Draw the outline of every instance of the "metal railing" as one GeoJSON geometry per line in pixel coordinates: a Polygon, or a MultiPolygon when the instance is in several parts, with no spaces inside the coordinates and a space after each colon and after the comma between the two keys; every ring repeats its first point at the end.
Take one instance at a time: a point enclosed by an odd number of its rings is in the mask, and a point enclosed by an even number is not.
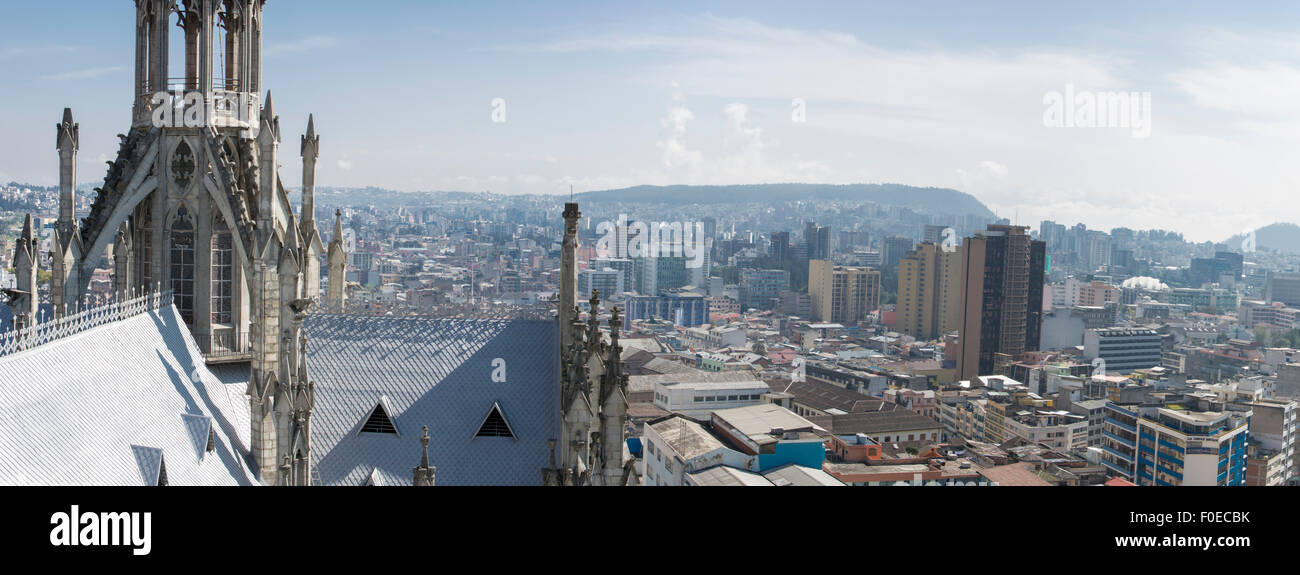
{"type": "Polygon", "coordinates": [[[219,330],[208,333],[195,333],[194,338],[206,360],[235,359],[251,356],[251,342],[248,332],[229,330],[219,330]]]}
{"type": "Polygon", "coordinates": [[[58,315],[54,319],[19,330],[13,330],[0,334],[0,357],[37,347],[106,324],[122,320],[172,305],[172,294],[170,290],[149,293],[127,300],[79,310],[69,309],[58,315]]]}

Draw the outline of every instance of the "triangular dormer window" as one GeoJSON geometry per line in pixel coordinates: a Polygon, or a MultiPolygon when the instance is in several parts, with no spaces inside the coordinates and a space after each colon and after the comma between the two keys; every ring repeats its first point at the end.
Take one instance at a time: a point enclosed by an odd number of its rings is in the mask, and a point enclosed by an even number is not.
{"type": "Polygon", "coordinates": [[[494,402],[493,406],[479,427],[475,435],[476,438],[489,437],[504,437],[513,439],[517,439],[513,431],[505,417],[498,403],[494,402]]]}
{"type": "Polygon", "coordinates": [[[391,409],[389,407],[386,397],[381,397],[379,402],[370,413],[367,419],[361,427],[360,433],[376,433],[396,435],[400,435],[394,423],[391,409]]]}

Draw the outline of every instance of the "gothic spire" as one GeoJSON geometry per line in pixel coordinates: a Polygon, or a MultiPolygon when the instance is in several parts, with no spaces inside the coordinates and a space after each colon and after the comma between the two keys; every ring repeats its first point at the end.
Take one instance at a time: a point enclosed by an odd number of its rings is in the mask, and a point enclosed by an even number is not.
{"type": "Polygon", "coordinates": [[[302,137],[301,153],[303,169],[302,182],[302,212],[301,217],[305,233],[309,234],[314,228],[314,190],[315,174],[319,152],[320,137],[316,135],[313,115],[309,115],[308,125],[306,135],[302,137]]]}

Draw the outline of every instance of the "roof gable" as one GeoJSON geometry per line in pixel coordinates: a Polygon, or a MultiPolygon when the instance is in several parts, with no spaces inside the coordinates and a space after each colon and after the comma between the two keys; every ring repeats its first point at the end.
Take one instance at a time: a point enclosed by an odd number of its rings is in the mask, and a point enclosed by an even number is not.
{"type": "Polygon", "coordinates": [[[412,468],[419,463],[422,447],[416,434],[392,435],[355,432],[374,409],[377,396],[386,398],[388,413],[397,424],[415,429],[428,425],[431,439],[428,449],[431,466],[438,467],[438,485],[534,485],[540,482],[540,469],[548,465],[547,440],[558,438],[560,413],[558,332],[554,321],[508,320],[475,320],[312,315],[304,322],[308,335],[308,362],[318,397],[312,419],[313,447],[323,485],[363,485],[374,472],[388,485],[410,485],[412,468]],[[510,441],[476,437],[496,405],[516,440],[510,441]],[[494,359],[507,362],[506,381],[494,380],[494,359]]]}

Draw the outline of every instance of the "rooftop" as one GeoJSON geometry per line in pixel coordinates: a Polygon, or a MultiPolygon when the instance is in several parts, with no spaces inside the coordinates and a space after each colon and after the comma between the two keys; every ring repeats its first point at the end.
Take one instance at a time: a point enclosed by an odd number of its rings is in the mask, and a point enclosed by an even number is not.
{"type": "Polygon", "coordinates": [[[916,413],[896,405],[894,410],[851,413],[831,416],[831,431],[837,434],[875,434],[902,431],[939,429],[943,426],[936,420],[916,413]]]}
{"type": "Polygon", "coordinates": [[[250,463],[248,405],[244,392],[247,381],[226,384],[208,369],[198,347],[173,305],[115,320],[0,358],[0,449],[0,485],[86,485],[141,486],[157,484],[164,468],[169,485],[259,485],[250,463]]]}
{"type": "Polygon", "coordinates": [[[709,453],[726,446],[698,423],[679,415],[672,415],[648,425],[675,451],[687,460],[709,453]]]}
{"type": "Polygon", "coordinates": [[[762,475],[722,465],[718,465],[704,470],[686,474],[690,481],[699,486],[773,486],[774,484],[762,475]]]}
{"type": "Polygon", "coordinates": [[[1052,484],[1039,477],[1033,470],[1033,463],[1014,463],[983,469],[978,472],[997,485],[1006,486],[1049,486],[1052,484]]]}
{"type": "Polygon", "coordinates": [[[715,411],[714,416],[753,440],[772,440],[772,431],[779,429],[786,431],[810,431],[816,428],[813,423],[780,406],[771,403],[715,411]]]}
{"type": "Polygon", "coordinates": [[[362,485],[376,470],[386,485],[410,485],[412,467],[419,461],[421,428],[427,424],[432,441],[428,447],[430,463],[436,467],[438,485],[536,485],[541,469],[548,465],[547,440],[559,437],[559,393],[558,334],[553,321],[449,319],[310,315],[305,324],[308,340],[308,366],[318,394],[312,420],[312,439],[322,485],[362,485]],[[390,415],[397,434],[362,432],[368,416],[381,404],[390,415]],[[496,409],[509,428],[509,436],[479,436],[478,430],[496,409]],[[505,361],[505,382],[491,377],[500,361],[505,361]]]}

